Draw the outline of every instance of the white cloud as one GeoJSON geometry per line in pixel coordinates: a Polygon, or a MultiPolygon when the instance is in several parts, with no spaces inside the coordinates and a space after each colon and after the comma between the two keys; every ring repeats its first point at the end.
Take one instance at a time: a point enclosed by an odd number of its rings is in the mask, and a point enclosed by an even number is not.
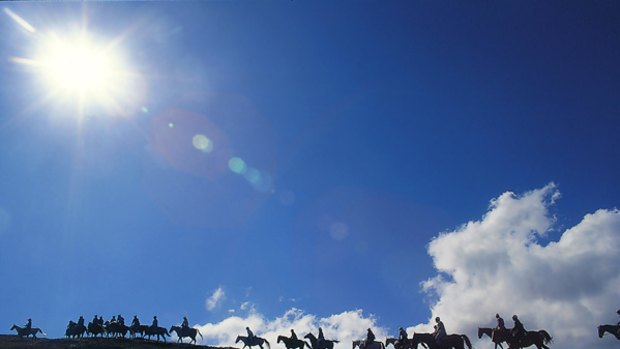
{"type": "Polygon", "coordinates": [[[217,323],[208,323],[204,325],[195,327],[199,329],[204,337],[202,343],[215,346],[226,347],[236,347],[235,340],[238,335],[246,335],[245,327],[249,326],[256,335],[267,339],[272,347],[277,346],[277,336],[282,335],[289,336],[293,328],[301,340],[305,334],[312,332],[316,336],[318,332],[318,327],[322,327],[326,338],[341,341],[335,345],[335,349],[350,349],[352,340],[365,338],[367,328],[372,328],[378,338],[384,338],[387,332],[385,328],[380,327],[373,316],[364,316],[363,311],[359,310],[348,311],[322,318],[306,313],[296,308],[292,308],[279,317],[271,320],[251,309],[246,317],[232,316],[217,323]]]}
{"type": "Polygon", "coordinates": [[[206,306],[207,310],[211,311],[215,309],[225,298],[225,293],[222,287],[218,287],[213,293],[210,297],[207,298],[206,302],[206,306]]]}
{"type": "MultiPolygon", "coordinates": [[[[549,209],[559,197],[559,191],[553,183],[544,187],[519,196],[512,193],[505,193],[493,200],[487,213],[479,221],[471,221],[452,231],[440,234],[429,244],[428,251],[439,274],[422,283],[422,288],[433,300],[431,304],[432,316],[428,323],[415,326],[409,332],[414,330],[427,332],[432,329],[432,318],[441,316],[449,333],[466,333],[472,340],[476,340],[477,327],[493,327],[495,313],[503,314],[508,326],[512,326],[511,315],[517,314],[528,330],[546,329],[555,339],[550,347],[565,348],[599,347],[609,348],[618,346],[615,338],[598,339],[596,328],[600,323],[617,323],[618,293],[620,286],[620,211],[602,209],[587,215],[575,226],[563,232],[559,241],[541,242],[556,222],[549,209]]],[[[473,344],[477,348],[493,348],[491,341],[486,337],[473,344]]]]}

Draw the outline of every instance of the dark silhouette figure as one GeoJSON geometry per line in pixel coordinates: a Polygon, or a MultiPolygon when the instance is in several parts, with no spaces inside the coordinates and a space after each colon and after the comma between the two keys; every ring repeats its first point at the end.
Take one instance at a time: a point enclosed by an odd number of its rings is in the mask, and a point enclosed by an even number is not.
{"type": "Polygon", "coordinates": [[[609,325],[602,325],[598,326],[598,335],[601,339],[606,331],[616,337],[616,339],[620,340],[620,324],[618,325],[613,325],[607,324],[609,325]]]}
{"type": "Polygon", "coordinates": [[[158,321],[157,316],[154,316],[153,319],[151,327],[153,328],[157,328],[158,326],[158,321]]]}
{"type": "Polygon", "coordinates": [[[523,325],[520,320],[519,320],[517,315],[513,315],[512,318],[514,322],[514,325],[511,331],[511,334],[514,340],[509,342],[519,342],[522,340],[526,333],[526,331],[523,325]]]}
{"type": "Polygon", "coordinates": [[[412,338],[414,347],[421,343],[426,345],[430,349],[445,349],[449,348],[460,349],[464,349],[466,345],[468,349],[472,349],[471,342],[467,336],[463,334],[457,334],[447,335],[443,340],[441,344],[436,341],[435,337],[435,333],[432,334],[428,333],[414,333],[412,338]]]}
{"type": "Polygon", "coordinates": [[[103,337],[105,333],[105,329],[103,325],[103,320],[102,318],[95,315],[92,321],[88,323],[87,330],[87,334],[96,337],[100,335],[103,337]]]}
{"type": "Polygon", "coordinates": [[[301,340],[298,339],[294,332],[293,331],[291,337],[288,337],[281,335],[277,337],[277,343],[284,342],[285,345],[287,349],[303,349],[307,345],[310,349],[311,347],[305,341],[301,340]]]}
{"type": "MultiPolygon", "coordinates": [[[[266,339],[259,337],[253,335],[253,333],[252,333],[252,337],[240,336],[237,337],[235,343],[241,342],[245,343],[244,344],[243,348],[249,347],[258,346],[262,349],[264,349],[262,344],[266,344],[268,348],[270,348],[270,344],[269,343],[266,339]]],[[[246,326],[246,330],[250,333],[252,332],[247,327],[246,326]]]]}
{"type": "Polygon", "coordinates": [[[22,327],[19,326],[14,324],[13,325],[10,329],[11,331],[14,330],[16,331],[18,336],[23,337],[27,337],[31,335],[35,338],[36,338],[36,334],[41,333],[42,335],[46,335],[45,334],[40,328],[34,327],[31,326],[31,321],[29,318],[30,328],[22,327]]]}
{"type": "Polygon", "coordinates": [[[178,338],[178,342],[179,342],[183,343],[182,338],[187,337],[191,338],[190,344],[192,343],[196,343],[196,335],[198,334],[202,338],[203,338],[199,330],[194,328],[189,327],[185,329],[183,327],[179,326],[172,326],[169,332],[172,333],[173,331],[177,333],[178,338]]]}
{"type": "Polygon", "coordinates": [[[82,316],[80,316],[80,318],[77,323],[70,321],[66,329],[65,336],[68,338],[82,338],[87,331],[87,329],[84,325],[84,320],[82,316]]]}
{"type": "Polygon", "coordinates": [[[545,330],[540,330],[538,331],[526,331],[521,340],[517,342],[513,337],[507,336],[506,340],[508,343],[508,348],[525,348],[534,345],[539,349],[550,349],[546,344],[548,344],[553,340],[549,333],[545,330]]]}
{"type": "Polygon", "coordinates": [[[505,342],[505,338],[507,337],[507,330],[498,332],[496,328],[478,328],[478,338],[482,338],[483,335],[487,335],[492,341],[495,345],[495,349],[497,349],[498,344],[500,348],[503,349],[502,342],[505,342]]]}
{"type": "Polygon", "coordinates": [[[352,347],[353,349],[357,347],[361,349],[385,349],[385,344],[379,341],[376,341],[372,343],[367,343],[367,341],[365,340],[353,340],[352,343],[352,347]]]}
{"type": "MultiPolygon", "coordinates": [[[[413,342],[411,338],[407,338],[404,340],[399,339],[401,338],[389,337],[386,340],[385,347],[387,348],[390,344],[394,346],[395,349],[415,349],[413,345],[413,342]]],[[[424,343],[421,344],[426,347],[424,343]]]]}
{"type": "MultiPolygon", "coordinates": [[[[313,349],[333,349],[334,345],[334,343],[339,343],[339,341],[335,340],[326,340],[324,337],[321,341],[311,333],[309,333],[303,337],[306,338],[310,340],[310,347],[313,349]]],[[[322,330],[318,333],[322,334],[322,330]]]]}
{"type": "Polygon", "coordinates": [[[170,337],[171,336],[167,329],[163,327],[156,327],[141,325],[141,326],[144,331],[144,335],[142,336],[146,336],[149,341],[153,335],[157,337],[157,341],[160,341],[160,338],[167,342],[166,337],[166,336],[170,337]]]}

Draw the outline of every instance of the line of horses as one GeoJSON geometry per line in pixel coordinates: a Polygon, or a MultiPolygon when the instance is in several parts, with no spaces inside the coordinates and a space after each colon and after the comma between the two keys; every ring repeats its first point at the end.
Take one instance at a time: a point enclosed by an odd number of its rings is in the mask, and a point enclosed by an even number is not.
{"type": "MultiPolygon", "coordinates": [[[[203,338],[199,330],[191,327],[171,326],[170,331],[163,327],[156,327],[144,325],[127,326],[119,323],[94,324],[90,321],[88,326],[72,323],[68,326],[65,334],[66,338],[81,338],[85,336],[100,337],[125,337],[128,333],[133,337],[139,336],[150,340],[154,336],[159,341],[171,336],[171,332],[176,332],[179,342],[183,342],[183,338],[188,337],[191,343],[195,344],[197,335],[203,338]]],[[[427,349],[472,349],[471,340],[464,334],[451,334],[444,338],[441,343],[437,343],[433,334],[427,333],[416,333],[402,344],[397,338],[387,337],[385,344],[379,341],[368,344],[363,340],[356,340],[352,342],[352,349],[384,349],[391,344],[396,349],[417,349],[420,343],[427,349]]],[[[504,349],[502,343],[506,343],[509,349],[524,348],[534,345],[539,349],[549,349],[548,345],[553,339],[546,330],[528,331],[519,342],[514,339],[509,330],[499,331],[494,328],[478,328],[478,338],[488,336],[495,345],[495,349],[499,348],[504,349]]],[[[277,343],[284,343],[287,349],[333,349],[338,340],[324,340],[320,341],[311,332],[304,336],[310,343],[304,340],[291,338],[284,336],[277,336],[277,343]]],[[[264,349],[263,345],[270,349],[270,344],[266,339],[258,337],[237,336],[235,343],[243,342],[243,348],[257,346],[264,349]]],[[[36,327],[24,328],[14,324],[10,330],[15,330],[20,337],[36,336],[37,334],[46,335],[41,329],[36,327]]],[[[601,339],[606,332],[611,334],[620,341],[620,324],[616,325],[599,325],[598,330],[598,335],[601,339]]]]}
{"type": "MultiPolygon", "coordinates": [[[[183,338],[187,337],[190,338],[190,343],[196,343],[196,338],[198,334],[202,339],[202,335],[198,329],[173,325],[169,330],[163,327],[156,326],[138,325],[127,326],[123,324],[115,322],[108,322],[102,325],[91,322],[86,326],[71,321],[65,332],[65,338],[82,338],[85,336],[95,337],[102,336],[100,337],[125,338],[129,332],[132,338],[138,336],[150,340],[155,336],[158,342],[161,340],[166,341],[166,337],[171,337],[171,333],[175,332],[178,338],[178,342],[183,342],[183,338]]],[[[14,324],[10,329],[11,331],[15,330],[20,337],[31,337],[36,338],[37,334],[46,335],[40,328],[34,327],[28,328],[19,326],[14,324]]]]}

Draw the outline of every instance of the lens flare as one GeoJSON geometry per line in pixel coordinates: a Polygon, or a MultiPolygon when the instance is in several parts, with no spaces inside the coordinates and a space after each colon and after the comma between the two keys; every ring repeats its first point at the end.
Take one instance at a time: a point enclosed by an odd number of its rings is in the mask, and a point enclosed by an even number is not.
{"type": "Polygon", "coordinates": [[[201,134],[198,134],[193,136],[192,141],[193,146],[197,149],[205,153],[209,153],[213,151],[214,147],[214,145],[212,141],[206,136],[201,134]]]}

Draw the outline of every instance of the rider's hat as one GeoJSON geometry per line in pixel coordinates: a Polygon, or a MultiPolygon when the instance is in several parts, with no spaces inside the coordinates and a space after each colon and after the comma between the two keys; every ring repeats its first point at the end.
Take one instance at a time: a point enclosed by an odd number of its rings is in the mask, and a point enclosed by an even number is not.
{"type": "Polygon", "coordinates": [[[517,315],[513,315],[512,318],[513,320],[517,320],[518,319],[517,315]]]}

